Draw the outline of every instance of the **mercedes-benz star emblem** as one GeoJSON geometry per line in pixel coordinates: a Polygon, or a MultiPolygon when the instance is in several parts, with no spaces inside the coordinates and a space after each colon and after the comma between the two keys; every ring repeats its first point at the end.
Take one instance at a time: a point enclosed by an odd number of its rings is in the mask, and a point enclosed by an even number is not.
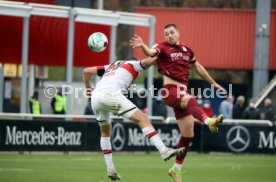
{"type": "Polygon", "coordinates": [[[250,139],[251,140],[249,131],[243,126],[238,125],[233,127],[227,132],[227,144],[230,149],[235,152],[241,152],[245,150],[246,150],[250,143],[250,139]]]}
{"type": "Polygon", "coordinates": [[[113,126],[112,135],[112,145],[114,150],[119,151],[123,149],[125,142],[126,138],[125,134],[125,130],[122,124],[121,123],[117,123],[113,126]]]}

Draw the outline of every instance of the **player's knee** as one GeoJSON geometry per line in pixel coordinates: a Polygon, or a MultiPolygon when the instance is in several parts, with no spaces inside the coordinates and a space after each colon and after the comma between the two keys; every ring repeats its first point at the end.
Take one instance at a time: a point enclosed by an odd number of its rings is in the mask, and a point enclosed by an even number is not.
{"type": "Polygon", "coordinates": [[[139,110],[137,111],[132,115],[130,119],[131,119],[135,122],[137,123],[142,122],[147,122],[148,120],[147,115],[139,110]]]}
{"type": "Polygon", "coordinates": [[[193,128],[185,128],[187,129],[182,130],[184,129],[181,130],[181,134],[183,137],[187,137],[192,138],[194,137],[194,133],[193,128]]]}
{"type": "Polygon", "coordinates": [[[194,131],[193,133],[192,131],[188,137],[190,138],[194,138],[194,131]]]}
{"type": "Polygon", "coordinates": [[[180,135],[183,137],[190,138],[194,138],[194,132],[186,132],[180,135]]]}
{"type": "Polygon", "coordinates": [[[194,134],[193,127],[188,127],[184,129],[182,129],[181,134],[182,136],[192,138],[194,137],[194,134]]]}
{"type": "Polygon", "coordinates": [[[107,131],[101,131],[101,137],[110,137],[111,136],[111,132],[107,131]]]}
{"type": "Polygon", "coordinates": [[[105,132],[101,132],[101,137],[111,137],[111,134],[105,132]]]}
{"type": "Polygon", "coordinates": [[[139,116],[138,117],[138,121],[141,122],[147,122],[148,120],[148,118],[146,114],[141,112],[139,116]]]}
{"type": "Polygon", "coordinates": [[[110,137],[111,135],[111,130],[112,132],[111,125],[109,124],[107,125],[101,125],[100,128],[101,137],[110,137]]]}

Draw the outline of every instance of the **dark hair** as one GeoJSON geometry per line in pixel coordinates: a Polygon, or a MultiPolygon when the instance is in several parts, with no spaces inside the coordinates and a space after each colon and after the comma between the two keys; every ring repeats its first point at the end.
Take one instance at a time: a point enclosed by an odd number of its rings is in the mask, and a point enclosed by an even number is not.
{"type": "Polygon", "coordinates": [[[164,29],[170,28],[171,27],[175,27],[173,28],[178,29],[176,25],[174,24],[169,24],[165,25],[164,29]]]}
{"type": "Polygon", "coordinates": [[[36,96],[40,95],[39,94],[38,91],[35,91],[33,95],[36,96]]]}

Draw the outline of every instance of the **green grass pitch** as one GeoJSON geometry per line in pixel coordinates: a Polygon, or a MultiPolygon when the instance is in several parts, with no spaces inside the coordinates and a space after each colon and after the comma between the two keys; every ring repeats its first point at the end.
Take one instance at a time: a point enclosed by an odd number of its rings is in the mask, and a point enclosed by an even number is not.
{"type": "MultiPolygon", "coordinates": [[[[0,156],[0,182],[106,182],[110,181],[107,177],[102,153],[80,154],[2,154],[0,156]]],[[[272,155],[244,155],[222,154],[202,154],[192,153],[187,156],[183,171],[183,182],[276,182],[276,157],[272,155]]],[[[174,158],[166,162],[162,161],[158,153],[153,153],[147,154],[143,153],[113,153],[116,169],[122,177],[121,182],[173,182],[167,174],[168,168],[174,163],[174,158]]]]}

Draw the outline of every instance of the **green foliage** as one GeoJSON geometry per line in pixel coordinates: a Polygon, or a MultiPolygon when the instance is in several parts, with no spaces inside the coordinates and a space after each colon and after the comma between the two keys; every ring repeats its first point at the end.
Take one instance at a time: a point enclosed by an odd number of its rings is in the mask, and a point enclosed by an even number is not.
{"type": "Polygon", "coordinates": [[[66,75],[65,71],[65,67],[61,67],[49,66],[48,69],[48,80],[53,81],[64,81],[65,79],[65,75],[66,75]]]}
{"type": "MultiPolygon", "coordinates": [[[[139,75],[135,81],[134,82],[134,83],[139,84],[144,84],[144,81],[148,74],[148,70],[146,70],[142,72],[141,75],[139,75]]],[[[161,77],[161,75],[159,74],[157,69],[155,67],[154,70],[154,77],[161,77]]]]}
{"type": "MultiPolygon", "coordinates": [[[[48,69],[48,80],[51,81],[65,81],[66,79],[66,71],[65,67],[59,67],[53,66],[49,66],[48,69]]],[[[82,68],[74,67],[72,71],[72,81],[82,81],[82,77],[80,72],[82,71],[82,68]]]]}

